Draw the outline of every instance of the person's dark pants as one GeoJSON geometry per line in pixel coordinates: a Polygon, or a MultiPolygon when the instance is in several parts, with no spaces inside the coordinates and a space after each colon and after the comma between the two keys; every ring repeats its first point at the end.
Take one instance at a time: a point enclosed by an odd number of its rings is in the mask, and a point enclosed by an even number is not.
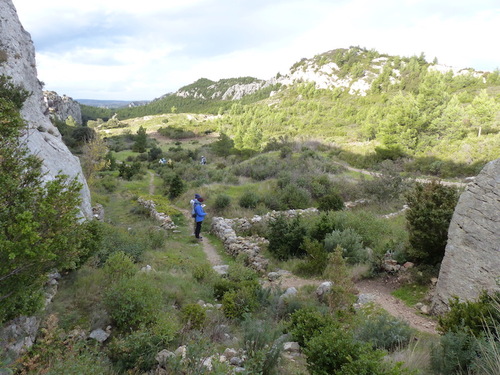
{"type": "Polygon", "coordinates": [[[201,227],[202,225],[202,221],[198,222],[196,222],[195,235],[196,238],[200,238],[201,227]]]}

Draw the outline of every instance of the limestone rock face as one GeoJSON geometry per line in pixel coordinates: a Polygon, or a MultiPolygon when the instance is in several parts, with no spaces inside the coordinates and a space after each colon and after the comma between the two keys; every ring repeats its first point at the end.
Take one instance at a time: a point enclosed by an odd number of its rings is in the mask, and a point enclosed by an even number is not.
{"type": "Polygon", "coordinates": [[[456,295],[461,300],[475,300],[483,290],[491,291],[500,291],[500,158],[487,164],[473,182],[469,184],[465,192],[461,195],[451,221],[448,236],[448,241],[437,284],[432,309],[434,313],[441,313],[447,311],[449,298],[456,295]]]}
{"type": "Polygon", "coordinates": [[[33,93],[24,104],[21,114],[29,126],[29,130],[24,137],[27,146],[31,153],[38,155],[43,161],[43,168],[46,173],[46,180],[50,180],[60,173],[77,178],[83,185],[81,192],[82,203],[81,208],[82,215],[88,218],[92,216],[90,194],[78,158],[73,155],[63,143],[60,133],[51,123],[46,113],[47,108],[43,98],[42,85],[37,76],[34,46],[29,33],[25,31],[20,22],[15,8],[11,0],[1,0],[0,5],[0,74],[12,77],[12,82],[23,87],[33,93]]]}
{"type": "Polygon", "coordinates": [[[82,118],[80,105],[74,100],[66,95],[60,96],[54,91],[43,91],[44,102],[47,107],[48,112],[50,117],[61,121],[65,121],[71,116],[75,120],[77,124],[82,125],[82,118]]]}

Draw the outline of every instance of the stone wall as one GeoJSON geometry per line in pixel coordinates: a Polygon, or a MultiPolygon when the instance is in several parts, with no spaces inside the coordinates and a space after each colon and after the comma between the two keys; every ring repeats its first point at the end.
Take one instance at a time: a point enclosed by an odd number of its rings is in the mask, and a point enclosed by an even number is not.
{"type": "Polygon", "coordinates": [[[448,241],[437,284],[432,309],[434,313],[442,313],[448,310],[448,301],[452,296],[456,296],[463,301],[476,299],[482,290],[493,291],[500,291],[500,158],[487,164],[474,181],[469,184],[465,192],[461,195],[451,221],[448,234],[448,241]]]}
{"type": "Polygon", "coordinates": [[[256,215],[251,218],[243,218],[227,219],[220,217],[213,217],[211,230],[223,243],[224,247],[228,253],[234,257],[241,255],[246,256],[246,265],[260,273],[265,273],[268,266],[268,260],[261,255],[261,250],[262,246],[267,246],[268,242],[266,239],[256,236],[245,237],[236,235],[236,232],[243,232],[248,231],[255,225],[263,223],[264,224],[275,219],[278,215],[284,215],[288,217],[294,217],[299,215],[318,214],[316,207],[303,210],[292,210],[280,212],[273,211],[261,216],[256,215]]]}
{"type": "Polygon", "coordinates": [[[82,184],[81,196],[82,200],[81,209],[82,215],[89,218],[92,216],[90,194],[78,158],[73,155],[64,144],[57,128],[53,126],[49,118],[46,114],[47,108],[43,98],[42,85],[37,76],[34,46],[29,33],[25,31],[19,20],[16,10],[11,0],[1,0],[0,5],[0,74],[10,76],[13,83],[21,86],[32,93],[23,106],[21,114],[30,127],[24,138],[29,151],[43,159],[43,169],[46,173],[45,178],[49,180],[53,179],[57,174],[62,173],[71,177],[76,176],[82,184]]]}

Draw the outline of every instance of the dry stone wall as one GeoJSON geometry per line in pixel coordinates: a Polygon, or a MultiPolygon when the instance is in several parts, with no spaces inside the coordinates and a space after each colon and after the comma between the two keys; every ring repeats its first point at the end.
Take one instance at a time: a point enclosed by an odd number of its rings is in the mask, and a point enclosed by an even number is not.
{"type": "Polygon", "coordinates": [[[261,216],[256,215],[251,218],[244,218],[226,219],[222,217],[213,217],[211,230],[223,243],[224,247],[229,254],[236,257],[242,254],[246,257],[246,265],[260,273],[265,273],[268,266],[268,260],[261,255],[261,250],[262,246],[266,246],[269,242],[264,238],[253,236],[247,237],[239,236],[235,233],[248,231],[255,225],[268,222],[273,220],[280,215],[284,215],[288,217],[294,217],[298,215],[317,214],[318,211],[315,207],[303,210],[292,210],[280,212],[273,211],[261,216]]]}
{"type": "Polygon", "coordinates": [[[448,310],[448,300],[456,295],[462,301],[476,299],[483,290],[491,291],[500,291],[500,158],[487,164],[473,182],[468,185],[466,191],[461,195],[451,221],[448,234],[448,241],[437,284],[432,309],[434,313],[442,313],[448,310]]]}

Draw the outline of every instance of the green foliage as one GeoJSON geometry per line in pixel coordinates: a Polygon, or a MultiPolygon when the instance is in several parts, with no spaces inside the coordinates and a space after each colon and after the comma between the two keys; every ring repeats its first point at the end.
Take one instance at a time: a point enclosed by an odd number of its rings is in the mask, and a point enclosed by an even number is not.
{"type": "Polygon", "coordinates": [[[460,302],[456,296],[448,302],[450,310],[444,315],[439,317],[439,328],[442,333],[465,331],[476,337],[478,337],[495,327],[500,325],[500,309],[497,308],[500,301],[500,292],[489,294],[485,290],[476,301],[472,301],[460,302]]]}
{"type": "Polygon", "coordinates": [[[140,162],[135,162],[131,164],[128,164],[124,162],[118,165],[119,177],[121,177],[125,179],[130,181],[134,176],[136,176],[140,175],[141,171],[141,166],[140,162]]]}
{"type": "Polygon", "coordinates": [[[326,236],[324,242],[326,251],[331,253],[339,246],[342,248],[343,256],[349,264],[361,263],[367,260],[367,253],[363,245],[362,237],[354,230],[350,228],[342,230],[335,230],[330,234],[326,236]]]}
{"type": "Polygon", "coordinates": [[[393,350],[407,345],[412,335],[412,330],[407,323],[391,316],[385,313],[368,316],[363,316],[361,324],[357,327],[355,335],[356,339],[369,343],[374,347],[372,348],[380,349],[393,350]]]}
{"type": "Polygon", "coordinates": [[[239,203],[240,207],[247,208],[255,208],[258,204],[260,199],[259,198],[258,194],[253,191],[245,191],[242,195],[239,200],[239,203]]]}
{"type": "Polygon", "coordinates": [[[342,199],[339,194],[333,192],[321,197],[318,201],[318,209],[321,211],[339,211],[344,209],[344,203],[342,199]]]}
{"type": "Polygon", "coordinates": [[[214,209],[218,211],[222,211],[223,210],[231,205],[231,199],[228,195],[224,194],[220,194],[215,197],[214,205],[214,209]]]}
{"type": "Polygon", "coordinates": [[[103,269],[107,279],[112,283],[125,278],[130,278],[135,274],[137,270],[132,258],[128,255],[121,251],[117,251],[112,253],[107,259],[104,265],[103,269]]]}
{"type": "Polygon", "coordinates": [[[295,270],[298,274],[309,276],[318,276],[322,275],[327,265],[328,253],[326,252],[322,243],[316,240],[311,240],[310,238],[306,238],[303,243],[302,247],[307,255],[306,256],[303,262],[298,264],[295,270]]]}
{"type": "Polygon", "coordinates": [[[141,125],[139,129],[138,128],[137,134],[135,138],[135,142],[132,148],[134,152],[142,153],[146,151],[147,143],[147,136],[146,131],[141,125]]]}
{"type": "Polygon", "coordinates": [[[417,183],[414,189],[406,194],[406,202],[409,208],[406,212],[407,226],[409,233],[409,240],[411,247],[408,252],[411,257],[418,261],[433,265],[439,263],[443,258],[447,240],[448,230],[452,215],[458,200],[458,194],[456,189],[435,182],[428,184],[423,184],[417,183]]]}
{"type": "MultiPolygon", "coordinates": [[[[15,84],[10,81],[12,77],[6,76],[2,74],[0,77],[0,97],[3,101],[8,102],[12,104],[15,110],[20,110],[23,106],[24,102],[30,97],[32,93],[15,84]]],[[[13,132],[17,131],[14,127],[13,132]]]]}
{"type": "Polygon", "coordinates": [[[149,371],[156,362],[155,359],[156,354],[162,349],[162,342],[160,338],[151,331],[147,330],[139,330],[127,335],[116,336],[107,347],[107,352],[115,367],[121,373],[126,373],[131,372],[133,373],[149,371]]]}
{"type": "Polygon", "coordinates": [[[329,315],[324,314],[315,308],[304,308],[298,310],[291,314],[288,328],[288,332],[292,335],[294,340],[298,342],[303,348],[308,341],[322,332],[328,327],[335,324],[333,318],[329,315]]]}
{"type": "Polygon", "coordinates": [[[249,318],[242,322],[243,333],[242,342],[248,358],[245,362],[245,368],[248,373],[253,374],[272,375],[277,374],[277,367],[279,363],[283,343],[278,339],[281,333],[280,327],[273,322],[261,320],[254,320],[249,318]]]}
{"type": "Polygon", "coordinates": [[[268,231],[267,238],[269,241],[268,249],[278,260],[284,260],[305,254],[302,245],[306,237],[307,232],[303,222],[298,216],[293,219],[287,219],[284,215],[279,215],[275,220],[270,222],[268,226],[268,231]]]}
{"type": "Polygon", "coordinates": [[[189,329],[199,330],[203,328],[205,324],[207,318],[205,309],[201,306],[197,304],[188,304],[182,307],[181,314],[181,319],[186,328],[189,329]]]}
{"type": "MultiPolygon", "coordinates": [[[[25,126],[18,112],[19,103],[14,103],[1,96],[0,101],[0,197],[0,246],[1,250],[0,255],[0,323],[17,315],[33,313],[39,305],[39,290],[45,281],[45,276],[50,270],[57,268],[61,270],[74,268],[90,255],[92,241],[84,238],[92,232],[87,230],[88,226],[80,224],[79,209],[81,184],[75,179],[71,180],[67,176],[59,175],[50,181],[44,183],[44,176],[41,170],[42,161],[35,156],[29,155],[19,138],[25,126]]],[[[15,100],[26,97],[21,92],[11,94],[15,100]]],[[[3,90],[16,90],[15,87],[3,82],[3,90]]]]}
{"type": "Polygon", "coordinates": [[[432,347],[431,354],[431,366],[435,374],[461,374],[465,375],[469,373],[473,360],[477,357],[477,343],[475,339],[467,333],[463,331],[452,332],[450,331],[442,336],[438,345],[432,347]]]}
{"type": "Polygon", "coordinates": [[[149,325],[155,321],[162,307],[161,302],[163,298],[162,292],[151,277],[143,273],[139,273],[132,278],[123,278],[112,284],[106,292],[104,301],[108,313],[119,330],[128,331],[139,328],[140,326],[149,325]]]}
{"type": "Polygon", "coordinates": [[[250,313],[254,311],[258,306],[257,295],[257,288],[254,286],[244,286],[242,288],[225,292],[222,298],[222,308],[225,316],[229,318],[236,319],[242,319],[246,313],[250,313]]]}
{"type": "Polygon", "coordinates": [[[153,237],[149,233],[131,232],[124,228],[115,227],[107,224],[104,224],[102,228],[103,232],[103,236],[99,251],[97,253],[98,259],[100,264],[104,264],[108,258],[112,253],[121,251],[135,261],[135,262],[139,260],[144,251],[151,247],[151,241],[153,237]]]}
{"type": "Polygon", "coordinates": [[[194,132],[177,127],[173,126],[169,126],[161,128],[158,129],[158,133],[166,137],[173,139],[181,139],[192,138],[196,136],[194,132]]]}
{"type": "Polygon", "coordinates": [[[175,198],[179,196],[185,191],[186,187],[185,183],[184,182],[181,177],[177,174],[175,174],[173,178],[170,180],[169,187],[169,197],[171,198],[175,198]]]}

